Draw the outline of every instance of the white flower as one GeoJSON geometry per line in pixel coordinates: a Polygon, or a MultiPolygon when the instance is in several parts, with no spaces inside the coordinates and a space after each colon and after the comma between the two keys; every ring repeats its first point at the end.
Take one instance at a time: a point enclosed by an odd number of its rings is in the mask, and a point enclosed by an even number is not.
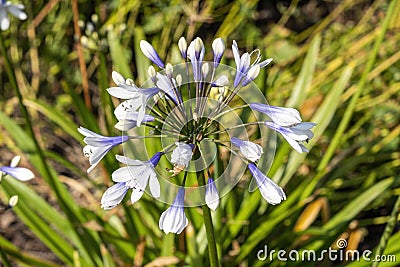
{"type": "Polygon", "coordinates": [[[21,157],[17,155],[18,156],[13,157],[13,158],[10,163],[10,167],[17,167],[20,162],[21,158],[21,157]]]}
{"type": "Polygon", "coordinates": [[[34,176],[33,172],[26,168],[20,167],[12,167],[2,166],[4,167],[0,167],[0,172],[2,172],[15,178],[21,181],[26,181],[30,180],[34,178],[34,176]]]}
{"type": "Polygon", "coordinates": [[[102,197],[101,206],[104,209],[109,209],[113,208],[121,202],[129,189],[132,189],[131,202],[134,203],[140,199],[143,195],[147,184],[149,184],[150,190],[153,197],[158,198],[160,195],[160,185],[156,175],[155,168],[159,161],[163,153],[157,152],[150,160],[145,162],[131,159],[127,157],[117,155],[116,158],[120,162],[128,165],[127,167],[123,167],[118,169],[112,173],[112,179],[117,183],[106,190],[102,197]]]}
{"type": "Polygon", "coordinates": [[[228,85],[229,84],[229,80],[227,76],[226,75],[222,75],[218,77],[212,84],[213,87],[223,87],[228,85]]]}
{"type": "Polygon", "coordinates": [[[119,145],[129,140],[129,136],[122,136],[106,137],[93,132],[83,127],[78,128],[78,130],[81,134],[85,136],[84,141],[87,145],[83,148],[83,152],[86,157],[89,157],[89,161],[91,166],[87,171],[89,174],[93,169],[107,153],[110,150],[115,146],[119,145]]]}
{"type": "Polygon", "coordinates": [[[273,122],[281,126],[285,127],[295,125],[301,123],[302,121],[299,111],[293,108],[280,107],[274,106],[270,106],[265,104],[257,103],[251,103],[250,106],[253,109],[263,113],[267,115],[271,118],[273,122]]]}
{"type": "Polygon", "coordinates": [[[150,191],[154,198],[158,198],[160,195],[160,185],[156,175],[155,168],[163,154],[158,152],[148,161],[134,160],[124,156],[116,156],[117,160],[129,166],[123,167],[113,172],[112,176],[112,180],[116,182],[126,182],[131,188],[136,187],[142,191],[141,196],[148,183],[149,185],[150,191]],[[132,186],[129,185],[133,182],[132,186]]]}
{"type": "Polygon", "coordinates": [[[125,182],[120,182],[122,183],[117,183],[106,190],[103,195],[101,199],[101,208],[105,209],[106,210],[111,209],[118,205],[122,200],[126,194],[129,188],[130,187],[127,187],[125,182]]]}
{"type": "MultiPolygon", "coordinates": [[[[261,68],[262,68],[268,65],[272,60],[272,58],[267,59],[264,61],[260,62],[261,58],[260,52],[258,49],[254,50],[250,53],[247,52],[240,56],[238,47],[236,41],[233,41],[232,50],[234,57],[236,65],[236,74],[234,82],[234,87],[237,87],[241,81],[248,73],[251,67],[257,65],[261,68]],[[257,57],[253,63],[250,62],[250,59],[253,53],[257,53],[257,57]]],[[[254,80],[255,77],[251,77],[254,80]]],[[[246,84],[246,79],[245,82],[246,84]]],[[[254,72],[253,75],[254,76],[254,72]]]]}
{"type": "Polygon", "coordinates": [[[192,146],[182,142],[177,142],[175,143],[177,147],[174,149],[171,155],[171,162],[179,166],[183,166],[187,167],[191,159],[193,154],[192,149],[193,149],[192,146]]]}
{"type": "Polygon", "coordinates": [[[246,77],[244,79],[242,83],[242,86],[246,86],[247,85],[255,79],[258,75],[260,71],[260,66],[258,65],[253,65],[248,72],[246,77]]]}
{"type": "Polygon", "coordinates": [[[9,199],[9,202],[8,206],[11,207],[11,208],[16,206],[18,202],[19,198],[18,195],[14,195],[9,199]]]}
{"type": "Polygon", "coordinates": [[[21,167],[17,167],[20,161],[21,157],[20,156],[16,156],[10,161],[10,166],[6,166],[0,167],[0,183],[2,178],[5,175],[9,175],[21,181],[26,181],[30,180],[34,178],[34,174],[29,169],[21,167]]]}
{"type": "Polygon", "coordinates": [[[218,66],[218,65],[220,62],[223,54],[225,50],[225,44],[222,38],[217,38],[213,41],[212,46],[212,47],[214,55],[214,67],[218,66]]]}
{"type": "Polygon", "coordinates": [[[141,40],[140,43],[140,47],[144,55],[154,63],[161,68],[164,68],[164,64],[162,60],[160,58],[158,54],[151,44],[144,40],[141,40]]]}
{"type": "Polygon", "coordinates": [[[248,168],[253,176],[256,180],[259,189],[261,194],[265,200],[269,203],[273,205],[279,204],[282,201],[286,199],[286,196],[284,192],[281,187],[280,187],[258,169],[255,164],[249,162],[248,167],[248,168]]]}
{"type": "Polygon", "coordinates": [[[205,199],[207,206],[211,209],[215,211],[219,204],[219,197],[217,189],[214,182],[213,178],[209,178],[206,186],[205,199]]]}
{"type": "Polygon", "coordinates": [[[231,143],[240,149],[241,152],[245,158],[253,162],[259,160],[262,154],[263,154],[263,150],[261,146],[252,142],[248,141],[245,141],[238,138],[233,137],[232,139],[231,137],[231,143]]]}
{"type": "Polygon", "coordinates": [[[280,133],[295,150],[300,153],[305,152],[309,152],[307,148],[301,143],[307,141],[313,137],[313,133],[310,129],[317,124],[310,122],[302,122],[293,126],[289,127],[284,127],[277,124],[273,122],[267,122],[269,121],[263,123],[270,128],[280,133]]]}
{"type": "Polygon", "coordinates": [[[26,13],[22,11],[25,7],[21,4],[17,4],[15,5],[13,4],[9,1],[6,2],[2,0],[0,4],[0,26],[1,30],[5,31],[5,30],[9,29],[10,24],[10,20],[7,13],[11,14],[20,20],[24,20],[28,18],[27,17],[26,13]]]}
{"type": "Polygon", "coordinates": [[[187,55],[187,43],[185,38],[183,37],[181,37],[178,42],[178,47],[181,53],[182,57],[183,58],[185,59],[187,55]]]}
{"type": "Polygon", "coordinates": [[[109,94],[120,99],[129,99],[123,102],[116,108],[115,112],[122,114],[122,112],[137,111],[139,108],[137,120],[137,126],[140,126],[145,116],[146,106],[149,99],[159,92],[159,88],[149,88],[143,89],[139,88],[134,84],[132,80],[125,80],[123,76],[117,72],[113,71],[112,76],[114,81],[119,87],[111,87],[107,89],[109,94]]]}
{"type": "Polygon", "coordinates": [[[179,102],[174,92],[174,88],[176,87],[176,83],[174,79],[173,78],[171,79],[166,76],[159,73],[156,74],[157,82],[157,87],[161,90],[166,94],[168,98],[172,99],[175,103],[175,104],[179,103],[179,102]]]}
{"type": "Polygon", "coordinates": [[[165,211],[161,215],[159,222],[159,228],[165,232],[166,234],[171,233],[175,233],[180,234],[187,225],[188,224],[188,220],[185,214],[184,209],[184,195],[185,193],[184,188],[180,188],[174,201],[172,205],[165,211]]]}
{"type": "Polygon", "coordinates": [[[205,49],[203,42],[198,36],[196,39],[191,42],[189,46],[187,51],[187,55],[191,62],[193,67],[193,72],[194,80],[196,81],[200,81],[201,79],[201,67],[203,59],[204,59],[205,49]]]}

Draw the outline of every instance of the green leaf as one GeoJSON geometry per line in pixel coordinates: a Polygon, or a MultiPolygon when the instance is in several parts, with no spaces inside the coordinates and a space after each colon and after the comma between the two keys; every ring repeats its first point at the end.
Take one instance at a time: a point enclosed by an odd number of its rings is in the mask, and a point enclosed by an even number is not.
{"type": "Polygon", "coordinates": [[[298,106],[303,102],[307,95],[308,87],[309,89],[315,70],[316,64],[318,59],[319,49],[321,41],[321,35],[316,35],[310,45],[310,48],[306,56],[304,61],[299,75],[297,79],[290,98],[286,104],[289,107],[294,107],[298,106]]]}

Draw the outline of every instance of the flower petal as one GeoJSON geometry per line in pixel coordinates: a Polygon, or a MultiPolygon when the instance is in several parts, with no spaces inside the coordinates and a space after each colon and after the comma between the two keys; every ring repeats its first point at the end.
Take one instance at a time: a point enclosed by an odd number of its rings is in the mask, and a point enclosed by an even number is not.
{"type": "Polygon", "coordinates": [[[151,44],[144,40],[141,40],[140,43],[140,47],[144,55],[154,63],[161,68],[164,68],[164,64],[162,60],[160,58],[156,51],[151,44]]]}
{"type": "Polygon", "coordinates": [[[106,190],[103,195],[101,201],[101,207],[106,210],[111,209],[118,205],[122,200],[127,192],[128,188],[125,185],[125,183],[117,183],[106,190]]]}
{"type": "Polygon", "coordinates": [[[12,167],[2,166],[4,167],[0,167],[0,171],[1,171],[21,181],[26,181],[30,180],[34,178],[34,176],[33,172],[26,168],[20,167],[12,167]]]}
{"type": "Polygon", "coordinates": [[[19,8],[15,5],[11,5],[8,7],[8,11],[14,16],[20,20],[26,20],[27,18],[27,14],[24,12],[19,8]]]}
{"type": "Polygon", "coordinates": [[[120,84],[125,84],[126,82],[125,78],[119,73],[115,71],[113,71],[112,74],[112,78],[115,84],[119,85],[120,84]]]}
{"type": "Polygon", "coordinates": [[[218,191],[212,178],[209,178],[206,187],[205,199],[207,206],[211,209],[215,211],[219,204],[219,198],[218,191]]]}
{"type": "Polygon", "coordinates": [[[125,85],[120,85],[120,87],[111,87],[107,89],[107,92],[112,96],[121,99],[130,99],[137,98],[139,93],[139,89],[131,86],[125,85]]]}
{"type": "Polygon", "coordinates": [[[132,166],[141,166],[145,164],[145,163],[139,160],[135,160],[125,156],[117,155],[116,154],[116,158],[119,162],[132,166]]]}
{"type": "Polygon", "coordinates": [[[174,233],[180,234],[187,225],[188,224],[188,220],[185,214],[183,204],[184,206],[184,192],[185,194],[184,188],[180,188],[176,197],[171,207],[162,213],[159,222],[159,228],[167,234],[171,232],[174,233]]]}
{"type": "Polygon", "coordinates": [[[7,12],[5,8],[0,8],[0,26],[1,30],[6,31],[4,30],[8,30],[10,25],[10,21],[8,17],[7,12]]]}
{"type": "Polygon", "coordinates": [[[153,197],[155,198],[159,198],[160,194],[160,185],[156,175],[156,173],[152,173],[154,174],[150,175],[149,183],[150,191],[153,197]]]}
{"type": "Polygon", "coordinates": [[[122,167],[116,170],[112,173],[112,180],[115,182],[127,182],[135,178],[133,177],[132,177],[131,173],[128,167],[122,167]]]}
{"type": "Polygon", "coordinates": [[[138,186],[134,188],[132,188],[131,200],[132,204],[138,201],[143,196],[144,192],[144,190],[140,189],[140,187],[138,186]]]}
{"type": "Polygon", "coordinates": [[[261,194],[266,201],[271,204],[274,205],[278,204],[282,201],[286,199],[286,196],[284,192],[281,187],[280,187],[258,169],[255,164],[251,163],[249,165],[248,163],[248,168],[253,176],[255,178],[259,188],[261,194]]]}

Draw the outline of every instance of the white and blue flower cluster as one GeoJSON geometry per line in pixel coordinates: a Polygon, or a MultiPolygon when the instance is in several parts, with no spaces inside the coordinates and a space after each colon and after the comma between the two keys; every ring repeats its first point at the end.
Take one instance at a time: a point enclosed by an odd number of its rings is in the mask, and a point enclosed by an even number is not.
{"type": "MultiPolygon", "coordinates": [[[[186,68],[186,78],[180,73],[174,75],[174,67],[169,63],[165,63],[150,43],[143,40],[139,44],[144,55],[159,68],[159,73],[153,65],[149,67],[148,72],[152,86],[145,88],[137,87],[133,80],[124,78],[120,73],[113,72],[112,77],[116,86],[107,89],[108,93],[122,101],[115,109],[114,113],[118,121],[115,128],[121,131],[128,131],[136,127],[150,127],[152,133],[148,136],[122,136],[105,137],[82,127],[77,130],[85,136],[84,154],[89,158],[91,166],[88,170],[89,173],[112,148],[134,138],[158,138],[164,135],[178,136],[178,140],[153,156],[147,161],[141,161],[117,155],[116,159],[125,165],[112,173],[112,180],[116,183],[105,191],[101,200],[102,209],[111,209],[119,204],[131,189],[131,203],[137,202],[142,196],[147,187],[154,198],[160,197],[160,185],[156,172],[156,167],[163,156],[170,153],[170,162],[174,165],[173,176],[185,171],[183,181],[171,206],[160,216],[159,227],[167,233],[181,233],[188,223],[184,210],[186,176],[189,164],[194,154],[202,156],[199,146],[202,140],[211,136],[217,132],[211,130],[216,123],[213,118],[221,113],[224,107],[228,106],[242,88],[250,84],[258,75],[261,69],[267,66],[272,60],[271,58],[262,61],[259,49],[240,55],[237,43],[234,40],[231,48],[236,66],[234,70],[234,77],[230,78],[225,74],[216,75],[216,70],[222,65],[221,60],[225,51],[225,42],[219,37],[212,42],[213,62],[205,62],[205,49],[203,41],[196,37],[190,44],[182,37],[177,44],[186,68]],[[203,114],[213,87],[219,87],[218,105],[214,106],[210,117],[204,118],[203,114]],[[167,123],[170,130],[161,131],[167,123]],[[205,79],[211,76],[211,82],[205,79]],[[188,84],[181,84],[184,79],[188,84]],[[224,90],[228,85],[230,90],[224,90]],[[166,120],[169,115],[172,120],[166,120]]],[[[314,136],[310,129],[316,125],[310,122],[303,122],[299,112],[292,108],[279,107],[258,103],[251,103],[242,107],[266,114],[271,120],[258,123],[281,134],[297,152],[308,152],[304,144],[314,136]]],[[[235,137],[230,138],[221,142],[246,163],[249,171],[256,181],[262,197],[269,203],[273,205],[280,203],[287,198],[282,188],[264,174],[256,167],[264,152],[263,148],[258,144],[235,137]]],[[[210,209],[215,210],[219,204],[219,195],[216,182],[208,170],[208,178],[205,188],[204,200],[210,209]]]]}
{"type": "Polygon", "coordinates": [[[3,31],[8,30],[10,26],[10,17],[9,19],[8,13],[12,14],[12,15],[20,20],[26,20],[27,16],[25,12],[23,11],[25,7],[21,4],[13,4],[9,1],[1,0],[0,3],[0,29],[3,31]]]}

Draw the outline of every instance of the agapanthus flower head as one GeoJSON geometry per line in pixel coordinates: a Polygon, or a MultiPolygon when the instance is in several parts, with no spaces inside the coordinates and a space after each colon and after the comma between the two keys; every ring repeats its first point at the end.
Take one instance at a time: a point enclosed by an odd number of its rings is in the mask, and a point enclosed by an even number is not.
{"type": "MultiPolygon", "coordinates": [[[[105,137],[80,127],[79,131],[86,136],[84,140],[87,145],[84,149],[85,153],[90,156],[91,170],[111,148],[134,139],[139,140],[158,140],[163,149],[146,161],[134,159],[142,152],[136,151],[137,142],[124,148],[135,147],[135,151],[130,151],[135,157],[117,156],[118,161],[126,165],[119,168],[112,173],[112,180],[116,183],[106,190],[101,200],[101,206],[105,209],[110,209],[120,204],[127,193],[131,191],[131,203],[137,202],[147,189],[154,198],[169,203],[168,192],[178,192],[170,207],[160,216],[159,227],[166,233],[181,233],[188,223],[184,208],[186,203],[192,203],[191,195],[195,189],[201,193],[194,198],[198,205],[206,205],[214,211],[220,204],[220,192],[227,192],[224,182],[233,179],[219,179],[213,171],[221,168],[212,168],[217,156],[223,153],[229,154],[234,162],[236,172],[225,172],[241,176],[248,169],[254,178],[263,197],[270,204],[278,204],[287,199],[283,189],[264,174],[255,164],[262,161],[264,167],[266,161],[261,159],[265,148],[253,141],[263,140],[262,131],[274,130],[282,134],[297,151],[306,151],[302,143],[314,136],[310,129],[316,124],[302,121],[299,111],[291,108],[269,106],[259,90],[254,93],[254,81],[262,69],[270,63],[273,59],[262,60],[259,48],[241,55],[235,40],[232,46],[233,58],[236,66],[232,68],[222,64],[225,50],[225,41],[221,38],[214,39],[212,43],[212,57],[210,61],[205,60],[206,48],[202,39],[198,37],[189,42],[183,37],[178,40],[178,48],[183,60],[183,64],[174,66],[168,62],[164,62],[151,44],[143,39],[140,43],[140,47],[145,56],[161,69],[158,73],[153,65],[148,68],[149,80],[141,87],[136,85],[133,79],[125,79],[120,73],[112,72],[112,78],[116,85],[107,89],[110,95],[123,100],[115,109],[114,114],[119,122],[115,126],[118,130],[133,132],[132,136],[105,137]],[[169,164],[163,168],[155,168],[164,154],[173,166],[172,171],[169,164]],[[270,121],[258,120],[257,111],[269,115],[270,121]],[[255,111],[250,121],[242,121],[250,113],[239,110],[255,111]],[[256,96],[260,96],[260,103],[250,103],[249,98],[253,102],[256,96]],[[196,172],[197,182],[193,177],[189,172],[196,172]],[[185,187],[191,187],[187,192],[185,197],[185,187]],[[161,177],[165,177],[165,183],[161,183],[161,177]],[[250,130],[247,126],[259,127],[250,130]],[[248,136],[246,140],[237,137],[248,136]],[[174,187],[172,191],[164,186],[174,187]],[[207,172],[208,182],[204,180],[207,172]],[[173,172],[172,178],[167,172],[173,172]],[[241,106],[235,104],[244,102],[241,106]]],[[[149,145],[154,146],[152,142],[143,142],[144,146],[149,145]]]]}
{"type": "Polygon", "coordinates": [[[20,4],[13,4],[9,1],[6,1],[2,0],[0,3],[0,29],[4,31],[9,29],[10,24],[10,20],[8,16],[8,13],[12,14],[12,15],[20,20],[24,20],[28,19],[26,14],[23,10],[25,9],[24,5],[20,4]]]}

